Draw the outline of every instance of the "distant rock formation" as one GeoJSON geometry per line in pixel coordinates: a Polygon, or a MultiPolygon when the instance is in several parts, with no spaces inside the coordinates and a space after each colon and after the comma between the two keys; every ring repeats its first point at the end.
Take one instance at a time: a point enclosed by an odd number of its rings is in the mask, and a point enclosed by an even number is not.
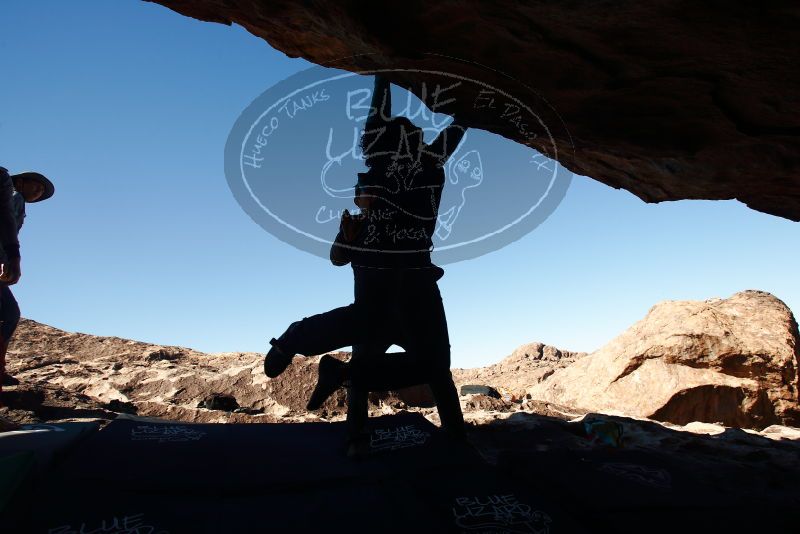
{"type": "Polygon", "coordinates": [[[791,426],[800,425],[798,362],[800,354],[798,326],[789,308],[773,295],[759,291],[743,291],[729,298],[700,301],[665,301],[654,306],[644,318],[599,350],[554,373],[543,382],[532,386],[529,391],[533,398],[591,410],[616,412],[680,424],[698,421],[741,427],[762,428],[779,423],[791,426]]]}
{"type": "Polygon", "coordinates": [[[432,72],[443,71],[478,80],[536,106],[539,94],[548,104],[535,107],[556,139],[557,155],[548,146],[548,133],[534,125],[536,139],[527,138],[505,114],[489,118],[476,110],[474,92],[449,93],[459,98],[443,110],[457,113],[463,123],[553,154],[566,168],[616,188],[624,188],[647,202],[683,199],[737,199],[757,210],[800,221],[800,70],[793,66],[800,54],[800,6],[795,2],[706,2],[621,0],[611,3],[490,0],[480,2],[387,0],[376,2],[357,0],[318,0],[311,2],[276,0],[152,0],[197,19],[241,26],[291,57],[353,71],[394,68],[411,70],[385,73],[393,83],[412,89],[429,104],[433,97],[421,94],[421,81],[432,81],[432,72]]]}
{"type": "Polygon", "coordinates": [[[453,369],[454,381],[460,386],[471,384],[481,384],[490,386],[494,388],[510,401],[523,399],[532,385],[537,384],[551,375],[558,369],[565,367],[587,355],[582,352],[571,352],[537,342],[523,345],[514,350],[512,354],[495,364],[485,367],[470,369],[453,369]]]}
{"type": "MultiPolygon", "coordinates": [[[[497,363],[484,367],[468,369],[457,368],[452,370],[453,378],[462,396],[486,397],[465,400],[464,409],[491,406],[495,409],[506,410],[524,400],[531,385],[539,383],[558,369],[567,366],[587,353],[566,351],[537,342],[522,345],[513,351],[511,355],[497,363]],[[492,395],[481,394],[475,395],[467,391],[469,386],[484,387],[495,391],[500,395],[500,399],[491,399],[492,395]]],[[[408,406],[419,407],[431,407],[435,405],[432,393],[427,386],[423,385],[392,392],[389,397],[399,400],[408,406]]]]}
{"type": "MultiPolygon", "coordinates": [[[[624,414],[680,424],[696,421],[762,429],[775,424],[800,426],[798,391],[798,329],[790,310],[776,297],[760,291],[745,291],[723,300],[665,302],[654,306],[644,319],[593,354],[566,351],[540,343],[524,344],[498,363],[480,369],[453,369],[456,386],[475,385],[487,388],[466,388],[464,392],[496,390],[498,394],[462,394],[462,405],[466,413],[531,411],[548,415],[552,409],[577,413],[592,411],[624,414]]],[[[66,332],[29,320],[23,320],[9,352],[8,367],[23,383],[3,393],[8,408],[0,409],[0,414],[18,422],[87,417],[110,418],[117,412],[195,422],[268,422],[342,419],[346,410],[346,393],[340,390],[313,414],[304,409],[316,381],[319,356],[297,357],[282,376],[269,380],[263,373],[263,355],[255,353],[206,354],[180,347],[150,345],[124,339],[66,332]]],[[[373,414],[413,408],[435,417],[433,400],[427,385],[399,391],[371,395],[373,414]]],[[[348,353],[333,353],[336,358],[347,359],[348,353]]]]}

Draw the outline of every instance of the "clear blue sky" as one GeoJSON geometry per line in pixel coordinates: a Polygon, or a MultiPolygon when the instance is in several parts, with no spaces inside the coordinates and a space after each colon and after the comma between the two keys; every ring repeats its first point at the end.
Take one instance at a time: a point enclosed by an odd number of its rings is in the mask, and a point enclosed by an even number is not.
{"type": "MultiPolygon", "coordinates": [[[[153,4],[132,0],[65,2],[61,1],[5,0],[0,8],[0,164],[15,172],[35,169],[53,178],[58,190],[53,200],[30,206],[22,234],[23,278],[15,291],[25,316],[67,330],[193,347],[205,351],[260,351],[293,320],[352,301],[352,273],[282,243],[251,221],[232,198],[223,173],[223,150],[228,132],[243,109],[270,85],[310,65],[306,61],[287,58],[241,28],[202,23],[153,4]]],[[[636,321],[659,300],[721,298],[746,288],[771,291],[795,310],[800,309],[799,259],[800,225],[750,210],[736,202],[687,201],[648,205],[626,192],[614,190],[584,177],[576,177],[561,207],[535,231],[500,251],[448,266],[440,285],[448,314],[455,366],[478,366],[496,361],[524,342],[539,341],[573,350],[595,350],[636,321]]]]}

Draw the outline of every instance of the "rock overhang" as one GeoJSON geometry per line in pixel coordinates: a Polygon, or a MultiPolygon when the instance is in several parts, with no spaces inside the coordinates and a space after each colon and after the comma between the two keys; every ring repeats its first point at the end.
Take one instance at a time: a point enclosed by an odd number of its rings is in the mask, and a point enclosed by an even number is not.
{"type": "MultiPolygon", "coordinates": [[[[626,0],[609,5],[595,2],[557,3],[536,1],[438,2],[403,1],[319,0],[312,2],[252,0],[155,0],[182,14],[206,21],[239,25],[289,56],[356,72],[393,68],[433,71],[439,68],[465,76],[479,76],[493,87],[518,90],[521,84],[531,89],[550,106],[547,120],[562,123],[552,139],[559,152],[548,151],[543,139],[522,135],[506,122],[482,120],[461,98],[442,111],[456,113],[465,125],[484,129],[551,154],[570,171],[631,192],[646,202],[687,199],[738,200],[756,210],[800,222],[800,71],[791,66],[800,51],[800,6],[786,1],[765,6],[748,3],[696,3],[668,0],[648,4],[626,0]]],[[[390,81],[418,93],[424,76],[400,71],[386,74],[390,81]]]]}

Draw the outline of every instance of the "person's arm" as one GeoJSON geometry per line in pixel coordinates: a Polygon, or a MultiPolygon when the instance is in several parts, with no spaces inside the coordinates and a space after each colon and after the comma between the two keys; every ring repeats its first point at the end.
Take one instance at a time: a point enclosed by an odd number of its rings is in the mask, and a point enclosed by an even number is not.
{"type": "Polygon", "coordinates": [[[370,107],[370,112],[366,120],[362,136],[361,145],[364,148],[365,156],[369,156],[366,149],[375,141],[380,130],[391,116],[392,111],[391,102],[391,89],[389,81],[379,74],[376,74],[370,107]]]}
{"type": "Polygon", "coordinates": [[[348,250],[345,246],[341,246],[344,242],[343,233],[340,229],[330,249],[330,260],[333,265],[338,266],[343,266],[349,263],[350,261],[348,250]]]}
{"type": "Polygon", "coordinates": [[[350,215],[349,211],[345,209],[341,219],[339,231],[331,247],[330,254],[330,259],[334,266],[342,266],[351,262],[350,254],[351,250],[347,245],[353,242],[363,226],[363,221],[360,217],[357,219],[350,215]]]}
{"type": "Polygon", "coordinates": [[[13,191],[13,185],[7,169],[0,167],[0,245],[5,253],[7,263],[3,264],[3,271],[0,277],[0,281],[12,285],[20,279],[20,258],[17,222],[14,214],[13,191]]]}
{"type": "Polygon", "coordinates": [[[391,91],[391,85],[389,81],[380,74],[375,74],[374,87],[370,106],[371,110],[365,125],[365,129],[369,130],[379,127],[387,120],[391,118],[392,114],[391,91]]]}
{"type": "Polygon", "coordinates": [[[452,123],[438,134],[437,138],[424,148],[426,154],[439,160],[440,165],[444,165],[456,149],[461,142],[466,132],[467,127],[460,124],[457,118],[452,123]]]}

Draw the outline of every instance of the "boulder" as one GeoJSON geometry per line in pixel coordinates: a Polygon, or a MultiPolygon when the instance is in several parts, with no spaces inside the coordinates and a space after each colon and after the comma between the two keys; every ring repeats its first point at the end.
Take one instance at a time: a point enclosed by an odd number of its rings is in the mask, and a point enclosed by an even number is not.
{"type": "Polygon", "coordinates": [[[390,392],[390,394],[403,402],[406,406],[413,407],[434,407],[436,404],[430,387],[426,384],[420,384],[422,385],[413,386],[390,392]]]}
{"type": "Polygon", "coordinates": [[[472,394],[461,400],[463,410],[469,413],[474,412],[479,412],[484,411],[488,412],[499,411],[507,411],[511,409],[511,405],[508,401],[492,396],[481,394],[472,394]]]}
{"type": "Polygon", "coordinates": [[[233,395],[226,394],[212,393],[206,397],[198,404],[198,408],[204,408],[210,410],[217,410],[229,412],[232,412],[240,408],[240,407],[236,399],[233,395]]]}
{"type": "Polygon", "coordinates": [[[501,396],[496,389],[490,386],[476,385],[463,385],[460,389],[460,395],[464,396],[467,395],[482,395],[496,399],[500,399],[501,396]]]}
{"type": "Polygon", "coordinates": [[[145,358],[150,361],[174,361],[180,359],[183,353],[180,349],[173,347],[162,347],[158,346],[147,349],[144,354],[145,358]]]}
{"type": "Polygon", "coordinates": [[[124,402],[117,399],[114,399],[103,405],[103,408],[116,413],[124,413],[133,415],[137,415],[137,407],[133,403],[129,402],[124,402]]]}
{"type": "Polygon", "coordinates": [[[511,400],[519,400],[523,398],[531,386],[540,382],[552,374],[555,370],[566,366],[580,358],[584,357],[587,353],[567,351],[537,342],[523,345],[514,350],[512,354],[497,363],[486,367],[467,369],[452,369],[454,380],[458,386],[462,387],[474,384],[480,384],[493,388],[498,394],[498,398],[505,397],[511,400]]]}
{"type": "Polygon", "coordinates": [[[2,416],[0,416],[0,432],[4,432],[11,431],[19,429],[19,425],[13,421],[2,416]]]}
{"type": "Polygon", "coordinates": [[[798,401],[798,326],[792,313],[784,303],[769,293],[758,291],[744,291],[725,299],[714,299],[703,301],[665,301],[654,306],[644,318],[599,350],[554,373],[544,381],[530,388],[532,398],[595,411],[616,412],[679,424],[695,421],[761,429],[774,424],[797,426],[800,422],[800,405],[798,401]]]}

